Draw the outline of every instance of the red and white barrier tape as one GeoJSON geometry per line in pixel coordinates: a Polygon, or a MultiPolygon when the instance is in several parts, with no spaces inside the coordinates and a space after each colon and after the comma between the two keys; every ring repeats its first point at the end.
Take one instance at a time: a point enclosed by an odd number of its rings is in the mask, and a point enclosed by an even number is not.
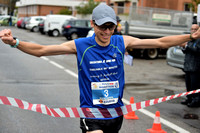
{"type": "Polygon", "coordinates": [[[60,117],[83,118],[110,118],[119,116],[124,115],[130,112],[134,111],[150,106],[163,102],[176,98],[196,93],[200,93],[200,89],[192,91],[191,91],[178,94],[164,97],[159,98],[145,101],[140,102],[124,106],[116,108],[109,108],[105,109],[99,108],[82,108],[78,107],[70,108],[71,107],[65,108],[50,108],[45,105],[41,104],[35,104],[29,103],[25,101],[18,99],[9,97],[1,96],[0,97],[0,104],[13,106],[16,107],[26,110],[28,110],[37,112],[51,116],[56,117],[60,117]]]}

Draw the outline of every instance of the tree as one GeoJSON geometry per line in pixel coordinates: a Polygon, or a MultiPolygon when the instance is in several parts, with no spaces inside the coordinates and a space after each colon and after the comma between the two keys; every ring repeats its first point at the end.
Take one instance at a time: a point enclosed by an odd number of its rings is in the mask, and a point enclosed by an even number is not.
{"type": "Polygon", "coordinates": [[[94,0],[88,0],[90,1],[86,4],[83,4],[83,6],[79,6],[75,9],[77,9],[77,13],[87,15],[87,14],[91,14],[93,10],[99,3],[100,2],[94,2],[94,0]]]}
{"type": "Polygon", "coordinates": [[[66,8],[67,9],[61,9],[59,12],[59,14],[68,15],[72,15],[72,11],[70,11],[70,10],[66,8]]]}
{"type": "Polygon", "coordinates": [[[15,15],[13,14],[15,7],[16,9],[15,5],[18,0],[9,0],[9,4],[8,2],[9,6],[8,4],[9,8],[9,14],[11,15],[15,15]]]}
{"type": "Polygon", "coordinates": [[[192,0],[193,1],[189,4],[190,8],[192,8],[193,13],[194,12],[197,12],[197,8],[199,3],[200,5],[200,0],[192,0]]]}

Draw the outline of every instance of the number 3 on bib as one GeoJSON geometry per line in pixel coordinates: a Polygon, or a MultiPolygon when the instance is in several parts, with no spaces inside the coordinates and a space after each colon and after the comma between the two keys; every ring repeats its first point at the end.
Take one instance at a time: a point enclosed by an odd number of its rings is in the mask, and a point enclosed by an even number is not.
{"type": "Polygon", "coordinates": [[[108,90],[104,90],[104,96],[107,97],[109,96],[108,90]]]}

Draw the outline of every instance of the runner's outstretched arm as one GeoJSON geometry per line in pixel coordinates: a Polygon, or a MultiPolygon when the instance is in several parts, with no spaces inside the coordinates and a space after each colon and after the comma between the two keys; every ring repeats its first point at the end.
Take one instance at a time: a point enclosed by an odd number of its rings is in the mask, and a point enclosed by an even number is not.
{"type": "MultiPolygon", "coordinates": [[[[72,41],[70,41],[63,43],[59,45],[43,45],[27,42],[19,41],[19,45],[16,47],[20,50],[28,54],[33,55],[38,57],[43,56],[55,55],[68,54],[76,54],[76,50],[75,43],[72,39],[72,41]]],[[[3,42],[8,45],[13,46],[15,45],[17,41],[13,38],[12,33],[10,29],[5,29],[0,32],[0,36],[3,42]]]]}
{"type": "Polygon", "coordinates": [[[196,39],[200,38],[200,29],[198,29],[198,31],[190,35],[190,34],[181,35],[169,36],[163,37],[156,39],[140,39],[129,36],[122,36],[124,37],[125,47],[128,48],[168,48],[174,46],[179,45],[192,40],[192,39],[196,39]]]}

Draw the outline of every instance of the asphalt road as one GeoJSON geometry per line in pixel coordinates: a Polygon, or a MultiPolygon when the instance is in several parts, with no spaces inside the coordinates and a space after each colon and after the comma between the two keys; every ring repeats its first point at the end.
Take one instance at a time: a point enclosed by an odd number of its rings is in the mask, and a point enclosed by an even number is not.
{"type": "MultiPolygon", "coordinates": [[[[72,55],[52,56],[46,57],[51,61],[55,62],[74,73],[76,74],[73,76],[52,64],[52,63],[41,58],[31,56],[21,52],[21,51],[9,47],[0,42],[0,63],[1,61],[0,70],[0,95],[17,98],[33,103],[45,104],[46,105],[53,108],[68,107],[79,107],[79,95],[78,82],[76,76],[77,72],[76,65],[76,57],[72,55]]],[[[124,99],[128,101],[130,97],[134,97],[136,103],[137,102],[157,98],[174,94],[185,92],[184,73],[180,70],[166,65],[165,58],[160,58],[156,60],[152,60],[134,59],[133,66],[125,65],[126,83],[124,94],[124,99]]],[[[55,133],[53,132],[62,133],[78,133],[82,131],[79,128],[79,119],[75,118],[56,118],[45,115],[8,106],[0,105],[0,133],[55,133]]],[[[153,118],[149,117],[150,113],[145,114],[142,112],[149,111],[154,115],[156,111],[160,111],[162,119],[167,120],[162,122],[162,128],[169,133],[183,132],[200,133],[200,119],[184,119],[184,115],[190,113],[197,114],[200,118],[200,108],[189,108],[180,104],[180,101],[185,98],[178,98],[173,100],[145,108],[145,110],[135,112],[139,119],[140,120],[126,120],[125,118],[120,133],[142,133],[147,132],[146,129],[152,128],[153,118]]],[[[26,30],[11,27],[14,36],[18,37],[20,40],[38,43],[45,45],[59,44],[68,41],[63,37],[50,37],[46,35],[42,35],[39,33],[33,33],[26,30]]],[[[0,27],[0,29],[7,28],[9,27],[0,27]]]]}

